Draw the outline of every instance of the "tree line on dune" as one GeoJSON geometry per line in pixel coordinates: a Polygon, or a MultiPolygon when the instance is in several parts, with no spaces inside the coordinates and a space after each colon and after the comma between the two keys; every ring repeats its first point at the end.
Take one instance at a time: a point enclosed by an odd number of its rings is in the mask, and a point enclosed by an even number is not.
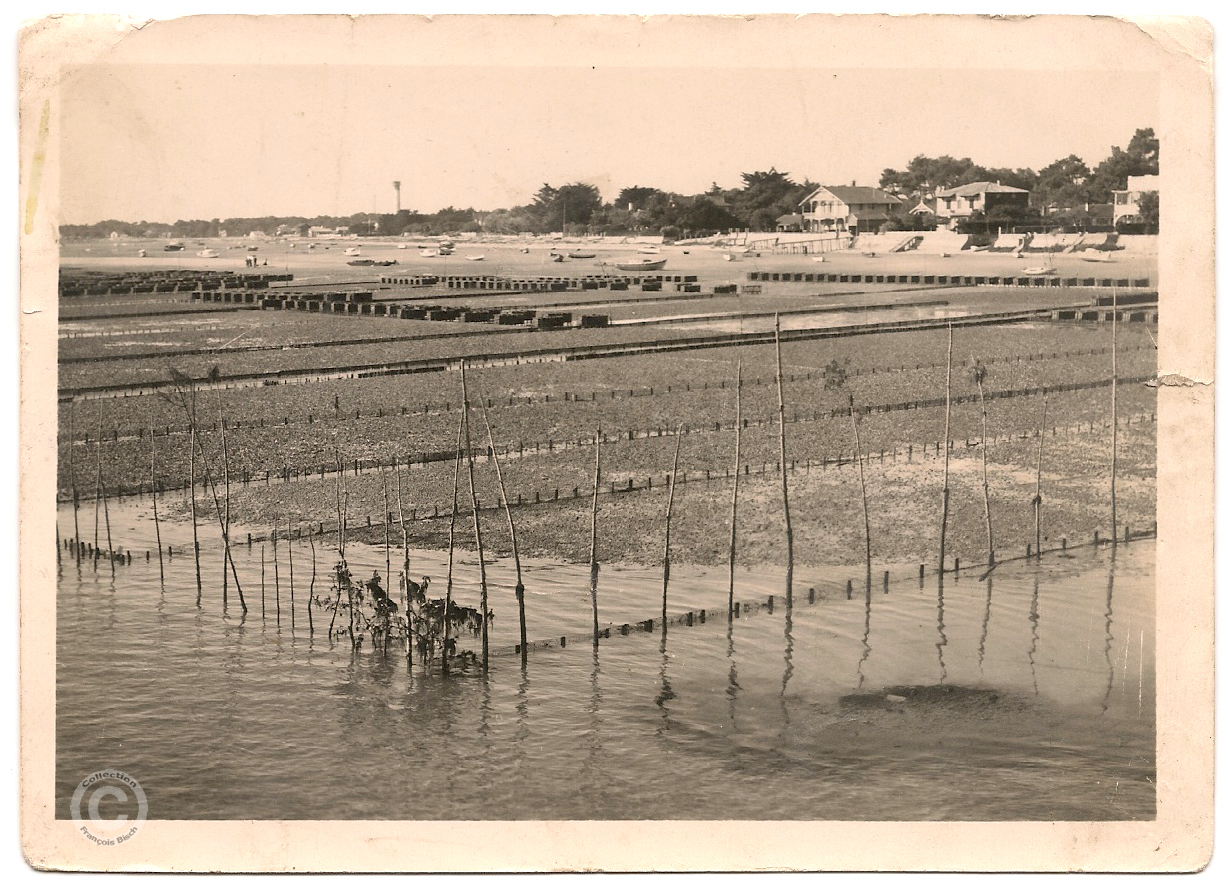
{"type": "MultiPolygon", "coordinates": [[[[595,185],[582,182],[541,186],[529,204],[485,211],[447,207],[431,214],[405,209],[393,214],[358,213],[348,216],[275,216],[163,222],[106,220],[87,225],[61,225],[62,238],[104,238],[115,232],[123,236],[197,238],[247,235],[255,231],[271,235],[306,234],[310,227],[345,228],[353,234],[389,236],[458,233],[605,235],[701,236],[736,229],[775,231],[779,217],[797,212],[800,202],[820,184],[805,178],[800,181],[775,169],[742,173],[739,187],[723,188],[715,181],[704,193],[687,195],[641,185],[625,187],[608,203],[595,185]]],[[[968,158],[914,156],[903,169],[884,169],[877,186],[909,204],[932,197],[937,190],[980,181],[992,181],[1030,191],[1030,206],[1006,221],[1026,223],[1044,216],[1058,223],[1077,223],[1092,205],[1112,202],[1112,191],[1126,189],[1128,177],[1159,174],[1159,142],[1152,128],[1138,129],[1124,149],[1117,146],[1093,168],[1073,153],[1040,169],[983,166],[968,158]]],[[[1139,200],[1144,223],[1158,225],[1158,195],[1152,193],[1139,200]]],[[[896,227],[918,223],[902,216],[896,227]]]]}

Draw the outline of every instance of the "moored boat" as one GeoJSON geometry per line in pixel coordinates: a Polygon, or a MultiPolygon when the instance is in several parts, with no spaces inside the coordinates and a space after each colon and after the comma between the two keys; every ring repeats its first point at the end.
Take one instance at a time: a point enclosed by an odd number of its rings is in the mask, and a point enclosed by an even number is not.
{"type": "Polygon", "coordinates": [[[216,258],[220,255],[215,249],[204,249],[196,253],[197,257],[208,258],[216,258]]]}
{"type": "Polygon", "coordinates": [[[614,266],[620,270],[631,271],[651,271],[660,270],[664,268],[666,264],[666,259],[656,260],[645,259],[640,261],[634,262],[616,263],[614,266]]]}

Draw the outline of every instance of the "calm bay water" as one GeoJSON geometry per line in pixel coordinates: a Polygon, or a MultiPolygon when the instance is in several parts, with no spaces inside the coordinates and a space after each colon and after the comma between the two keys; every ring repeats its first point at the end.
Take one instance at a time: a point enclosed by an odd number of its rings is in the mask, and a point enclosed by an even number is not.
{"type": "MultiPolygon", "coordinates": [[[[848,571],[798,572],[793,608],[784,606],[781,573],[738,572],[737,599],[757,603],[731,626],[723,614],[667,632],[614,634],[596,649],[584,637],[591,618],[586,565],[541,561],[525,563],[530,640],[555,640],[530,654],[526,670],[514,654],[495,654],[489,674],[443,678],[399,657],[329,643],[317,609],[315,635],[309,633],[305,599],[313,555],[306,541],[294,543],[295,605],[289,605],[289,543],[277,546],[281,615],[277,623],[272,548],[266,545],[262,617],[260,545],[235,549],[249,611],[221,610],[221,550],[203,534],[204,594],[198,609],[192,556],[175,555],[160,582],[157,559],[111,568],[65,559],[57,593],[57,815],[66,818],[73,789],[85,774],[118,767],[142,782],[153,818],[186,819],[1123,819],[1154,817],[1154,546],[1144,541],[1110,552],[1084,550],[1001,566],[984,582],[970,572],[945,582],[893,579],[890,593],[844,595],[848,571]]],[[[660,616],[660,570],[608,565],[600,576],[601,619],[613,626],[660,616]]],[[[669,612],[723,609],[728,591],[724,570],[674,567],[669,612]]],[[[506,650],[518,636],[510,563],[491,562],[492,648],[506,650]]],[[[117,546],[144,551],[153,532],[142,503],[111,507],[117,546]]],[[[350,544],[346,555],[357,577],[385,571],[384,549],[350,544]]],[[[433,575],[441,592],[446,558],[437,551],[412,551],[411,573],[433,575]]],[[[465,553],[458,572],[459,602],[477,604],[475,556],[465,553]]],[[[316,590],[325,592],[336,551],[316,544],[316,590]]],[[[190,541],[190,528],[164,525],[164,544],[190,541]]],[[[61,534],[72,536],[71,510],[60,513],[61,534]]],[[[393,585],[401,556],[392,552],[393,585]]]]}

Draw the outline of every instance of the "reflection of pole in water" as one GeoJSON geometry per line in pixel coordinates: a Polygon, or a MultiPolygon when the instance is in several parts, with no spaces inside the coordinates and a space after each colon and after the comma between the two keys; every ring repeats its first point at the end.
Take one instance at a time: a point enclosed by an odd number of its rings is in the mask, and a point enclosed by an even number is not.
{"type": "Polygon", "coordinates": [[[948,643],[945,631],[944,618],[945,610],[944,593],[940,573],[940,578],[937,593],[937,628],[939,639],[936,645],[940,674],[940,684],[944,684],[947,676],[944,657],[944,648],[948,643]]]}
{"type": "Polygon", "coordinates": [[[794,671],[794,667],[792,662],[794,643],[792,632],[793,628],[793,609],[791,597],[786,597],[784,624],[785,649],[784,656],[784,670],[782,678],[781,695],[783,709],[784,698],[788,683],[794,671]]]}
{"type": "Polygon", "coordinates": [[[993,580],[992,576],[986,576],[986,582],[987,588],[986,599],[981,632],[978,648],[978,666],[982,681],[984,676],[983,667],[988,633],[991,615],[993,580]]]}
{"type": "Polygon", "coordinates": [[[737,680],[737,670],[736,659],[734,655],[733,625],[731,617],[727,625],[727,656],[730,666],[726,694],[729,700],[729,714],[731,724],[736,726],[736,700],[741,688],[737,680]]]}
{"type": "Polygon", "coordinates": [[[870,654],[871,648],[869,641],[871,620],[871,587],[867,584],[865,591],[865,607],[864,630],[862,638],[863,651],[857,667],[858,677],[858,690],[862,687],[864,680],[863,667],[870,654]]]}
{"type": "MultiPolygon", "coordinates": [[[[595,642],[592,647],[592,666],[590,674],[590,691],[588,739],[588,758],[585,765],[587,775],[586,782],[594,784],[599,781],[600,761],[603,747],[602,736],[602,724],[600,715],[602,700],[600,685],[600,674],[599,645],[595,642]]],[[[518,715],[522,720],[527,708],[527,701],[518,700],[518,715]]],[[[522,669],[522,691],[527,688],[528,680],[527,675],[522,669]]],[[[524,733],[526,740],[529,733],[525,727],[524,733]]]]}
{"type": "Polygon", "coordinates": [[[1102,712],[1107,712],[1114,681],[1114,666],[1112,658],[1112,649],[1113,639],[1112,628],[1113,610],[1112,606],[1115,574],[1116,557],[1115,548],[1110,555],[1107,585],[1105,617],[1105,648],[1104,653],[1107,666],[1107,682],[1102,707],[1102,712]]]}
{"type": "Polygon", "coordinates": [[[1031,623],[1031,642],[1028,653],[1034,688],[1034,694],[1039,695],[1036,667],[1035,656],[1038,645],[1039,631],[1039,612],[1038,608],[1040,577],[1038,569],[1034,574],[1034,582],[1029,619],[1031,623]]]}
{"type": "Polygon", "coordinates": [[[662,734],[670,729],[670,723],[668,702],[676,697],[669,680],[667,671],[668,661],[667,642],[664,634],[660,646],[661,657],[660,680],[661,686],[655,702],[662,712],[662,724],[658,731],[658,735],[662,734]]]}
{"type": "Polygon", "coordinates": [[[1145,656],[1143,655],[1145,631],[1140,628],[1139,653],[1139,669],[1138,710],[1140,715],[1142,715],[1144,687],[1144,664],[1145,656]]]}

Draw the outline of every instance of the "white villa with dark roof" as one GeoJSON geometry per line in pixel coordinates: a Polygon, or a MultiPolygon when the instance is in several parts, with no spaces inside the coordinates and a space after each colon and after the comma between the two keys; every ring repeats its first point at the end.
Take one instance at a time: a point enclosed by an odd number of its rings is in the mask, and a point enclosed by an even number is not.
{"type": "Polygon", "coordinates": [[[975,212],[979,211],[987,215],[996,207],[1009,206],[1024,208],[1028,207],[1029,191],[993,182],[974,182],[962,186],[938,190],[935,195],[935,208],[938,219],[943,223],[957,222],[968,218],[975,212]]]}
{"type": "Polygon", "coordinates": [[[833,231],[855,235],[862,233],[877,233],[886,221],[900,210],[903,201],[893,195],[877,188],[853,186],[820,186],[801,202],[802,228],[806,231],[833,231]]]}

